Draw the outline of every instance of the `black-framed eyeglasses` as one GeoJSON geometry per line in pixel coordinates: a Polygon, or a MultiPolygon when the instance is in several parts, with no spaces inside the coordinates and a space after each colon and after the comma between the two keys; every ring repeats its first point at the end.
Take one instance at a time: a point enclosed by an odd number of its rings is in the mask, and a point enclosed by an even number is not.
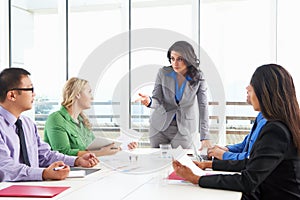
{"type": "Polygon", "coordinates": [[[14,88],[7,90],[7,92],[6,93],[13,90],[26,91],[31,91],[33,94],[34,90],[34,87],[30,88],[14,88]]]}

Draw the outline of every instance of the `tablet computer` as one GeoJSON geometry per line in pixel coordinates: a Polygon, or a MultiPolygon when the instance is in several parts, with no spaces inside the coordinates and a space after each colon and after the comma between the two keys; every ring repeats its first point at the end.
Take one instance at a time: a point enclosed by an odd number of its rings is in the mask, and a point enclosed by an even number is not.
{"type": "Polygon", "coordinates": [[[111,144],[114,143],[114,145],[116,148],[121,147],[119,146],[123,143],[121,141],[113,139],[101,137],[96,137],[92,142],[89,146],[88,144],[87,150],[99,150],[101,148],[111,144]]]}

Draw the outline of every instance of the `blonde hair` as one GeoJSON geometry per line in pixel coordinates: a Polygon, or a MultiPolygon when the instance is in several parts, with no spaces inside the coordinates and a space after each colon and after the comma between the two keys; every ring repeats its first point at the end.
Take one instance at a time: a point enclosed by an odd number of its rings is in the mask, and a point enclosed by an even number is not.
{"type": "MultiPolygon", "coordinates": [[[[63,91],[63,100],[61,104],[63,106],[66,108],[68,108],[72,107],[75,101],[76,97],[77,94],[81,92],[85,85],[89,83],[87,82],[89,81],[75,77],[73,77],[69,79],[64,86],[63,91]]],[[[89,129],[91,129],[91,124],[86,116],[82,111],[79,115],[82,117],[84,126],[88,128],[89,129]]]]}

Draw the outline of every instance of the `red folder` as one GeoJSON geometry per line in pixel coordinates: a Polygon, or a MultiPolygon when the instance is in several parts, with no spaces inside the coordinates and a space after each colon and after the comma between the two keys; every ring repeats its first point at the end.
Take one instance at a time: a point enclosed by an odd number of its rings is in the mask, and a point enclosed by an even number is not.
{"type": "Polygon", "coordinates": [[[173,172],[169,174],[168,179],[171,180],[185,180],[185,179],[177,175],[176,174],[174,170],[173,172]]]}
{"type": "Polygon", "coordinates": [[[19,185],[13,185],[6,188],[0,190],[0,197],[36,197],[49,198],[53,197],[67,189],[71,187],[53,186],[39,186],[19,185]]]}

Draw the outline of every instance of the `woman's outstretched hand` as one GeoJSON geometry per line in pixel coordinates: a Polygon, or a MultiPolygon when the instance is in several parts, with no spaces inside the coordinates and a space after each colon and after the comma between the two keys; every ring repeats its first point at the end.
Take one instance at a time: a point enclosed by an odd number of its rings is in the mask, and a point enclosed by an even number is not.
{"type": "Polygon", "coordinates": [[[150,99],[149,95],[147,95],[139,93],[138,95],[141,96],[134,101],[137,102],[141,102],[143,105],[148,106],[150,103],[150,99]]]}

